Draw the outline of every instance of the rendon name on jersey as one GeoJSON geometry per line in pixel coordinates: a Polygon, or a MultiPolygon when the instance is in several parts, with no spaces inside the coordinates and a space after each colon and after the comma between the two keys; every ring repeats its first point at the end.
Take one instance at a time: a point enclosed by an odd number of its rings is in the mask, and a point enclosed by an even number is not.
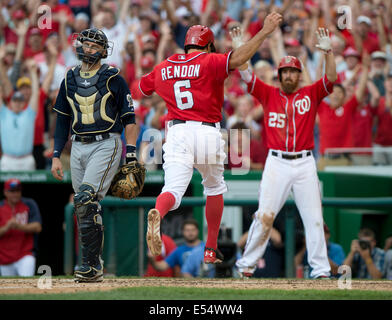
{"type": "Polygon", "coordinates": [[[199,52],[194,52],[187,54],[175,54],[154,67],[152,72],[143,76],[140,81],[139,85],[139,89],[144,96],[149,96],[155,91],[158,95],[162,97],[166,103],[168,111],[167,120],[178,119],[211,122],[220,122],[222,118],[221,110],[224,102],[224,80],[228,77],[229,71],[228,66],[229,59],[231,52],[226,54],[199,52]]]}

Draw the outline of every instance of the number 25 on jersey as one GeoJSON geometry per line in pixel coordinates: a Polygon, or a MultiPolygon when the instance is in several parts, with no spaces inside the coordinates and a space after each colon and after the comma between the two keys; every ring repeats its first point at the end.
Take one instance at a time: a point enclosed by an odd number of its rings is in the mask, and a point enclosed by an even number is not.
{"type": "Polygon", "coordinates": [[[285,127],[285,121],[286,115],[281,113],[271,112],[269,113],[268,126],[271,127],[281,128],[285,127]]]}

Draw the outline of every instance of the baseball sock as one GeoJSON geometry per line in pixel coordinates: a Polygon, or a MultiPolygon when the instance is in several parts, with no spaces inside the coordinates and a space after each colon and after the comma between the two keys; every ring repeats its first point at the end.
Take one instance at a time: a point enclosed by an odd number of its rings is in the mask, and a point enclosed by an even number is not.
{"type": "Polygon", "coordinates": [[[162,219],[174,205],[176,200],[172,193],[168,192],[163,192],[165,193],[161,193],[157,198],[155,208],[156,209],[159,211],[161,218],[162,219]]]}
{"type": "Polygon", "coordinates": [[[218,248],[217,247],[217,242],[222,215],[223,211],[224,203],[222,194],[218,195],[212,196],[207,196],[206,205],[206,219],[208,228],[208,232],[206,244],[206,247],[214,249],[218,248]]]}

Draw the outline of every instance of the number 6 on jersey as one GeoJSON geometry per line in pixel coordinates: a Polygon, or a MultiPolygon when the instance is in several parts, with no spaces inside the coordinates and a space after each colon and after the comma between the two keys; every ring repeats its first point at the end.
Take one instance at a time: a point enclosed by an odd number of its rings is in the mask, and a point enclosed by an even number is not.
{"type": "Polygon", "coordinates": [[[174,83],[174,92],[177,105],[178,108],[182,110],[188,109],[192,108],[194,103],[192,93],[189,91],[181,91],[180,89],[183,87],[187,89],[191,88],[190,80],[182,80],[174,83]],[[183,99],[186,99],[186,102],[183,102],[183,99]]]}

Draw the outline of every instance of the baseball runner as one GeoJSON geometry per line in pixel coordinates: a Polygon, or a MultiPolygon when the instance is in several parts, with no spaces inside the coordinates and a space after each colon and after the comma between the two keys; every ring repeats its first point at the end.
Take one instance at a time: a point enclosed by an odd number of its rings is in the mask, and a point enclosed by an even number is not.
{"type": "Polygon", "coordinates": [[[76,46],[77,58],[81,61],[81,65],[75,67],[68,71],[62,83],[54,108],[57,113],[54,148],[51,171],[55,178],[61,180],[63,176],[62,164],[59,159],[62,151],[67,140],[70,126],[72,135],[71,164],[72,185],[75,192],[74,200],[75,212],[77,217],[79,234],[82,250],[82,265],[75,269],[75,281],[84,282],[103,281],[103,262],[101,258],[103,243],[102,211],[99,201],[103,199],[111,186],[112,179],[118,181],[116,174],[120,163],[122,150],[121,134],[124,127],[127,146],[126,162],[137,168],[135,118],[131,94],[125,81],[119,74],[119,69],[101,63],[101,59],[106,58],[110,53],[112,46],[105,35],[101,30],[93,28],[84,30],[79,34],[75,35],[74,45],[76,46]]]}
{"type": "Polygon", "coordinates": [[[217,240],[223,209],[223,194],[227,189],[223,176],[225,155],[224,150],[224,142],[220,133],[221,109],[223,105],[224,95],[223,84],[230,71],[242,65],[253,56],[257,49],[268,35],[278,26],[282,19],[281,15],[277,13],[272,13],[264,20],[264,27],[253,38],[237,49],[226,54],[215,53],[214,40],[214,35],[208,27],[197,25],[190,27],[186,34],[184,48],[186,54],[175,54],[156,66],[152,72],[142,77],[139,84],[139,89],[143,95],[148,96],[155,92],[165,100],[168,110],[168,117],[166,142],[163,147],[164,153],[164,186],[161,193],[157,198],[155,207],[148,212],[148,225],[146,237],[148,248],[155,257],[161,253],[161,244],[160,227],[161,219],[171,210],[178,208],[191,179],[194,167],[201,173],[204,193],[207,197],[206,202],[206,218],[208,230],[204,256],[204,263],[221,263],[224,257],[217,248],[217,240]]]}
{"type": "Polygon", "coordinates": [[[256,78],[249,68],[240,72],[242,78],[248,85],[248,91],[260,101],[264,109],[267,140],[269,151],[262,177],[259,195],[259,207],[249,230],[249,234],[243,255],[236,263],[239,272],[246,277],[252,276],[256,263],[263,255],[270,237],[273,220],[284,204],[291,190],[304,225],[309,265],[313,268],[311,278],[330,278],[330,266],[328,261],[323,228],[323,221],[320,192],[315,159],[311,151],[314,146],[313,131],[317,109],[323,98],[332,92],[333,83],[337,78],[334,56],[331,50],[331,43],[328,30],[321,28],[316,33],[319,41],[315,46],[325,52],[325,74],[323,78],[311,85],[299,88],[299,84],[302,68],[300,61],[292,56],[286,56],[280,62],[278,69],[280,88],[268,85],[256,78]]]}

